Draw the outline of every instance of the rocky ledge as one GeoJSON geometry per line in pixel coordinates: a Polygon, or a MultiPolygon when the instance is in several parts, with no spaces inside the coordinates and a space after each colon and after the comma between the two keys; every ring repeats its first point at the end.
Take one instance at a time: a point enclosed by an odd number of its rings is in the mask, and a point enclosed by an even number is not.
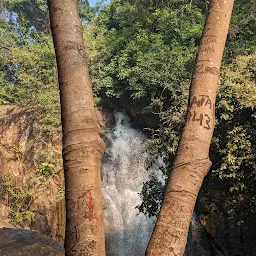
{"type": "Polygon", "coordinates": [[[32,255],[40,256],[64,256],[64,248],[62,244],[53,240],[46,236],[42,235],[30,230],[20,229],[4,228],[0,228],[0,256],[34,256],[32,255]]]}

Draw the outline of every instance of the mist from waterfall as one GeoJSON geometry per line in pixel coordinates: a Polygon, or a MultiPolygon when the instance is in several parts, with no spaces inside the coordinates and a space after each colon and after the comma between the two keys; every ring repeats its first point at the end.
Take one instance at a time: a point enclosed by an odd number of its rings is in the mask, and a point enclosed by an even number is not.
{"type": "Polygon", "coordinates": [[[141,190],[144,182],[149,179],[150,172],[158,171],[153,169],[149,171],[146,163],[149,156],[147,149],[146,136],[140,131],[132,127],[129,117],[122,112],[117,112],[115,115],[116,122],[112,132],[107,134],[107,150],[103,159],[102,166],[103,191],[106,244],[107,256],[141,256],[145,254],[145,250],[153,230],[155,219],[146,217],[134,207],[140,205],[141,200],[138,194],[141,190]]]}
{"type": "MultiPolygon", "coordinates": [[[[156,175],[160,181],[165,182],[160,170],[164,164],[160,158],[156,161],[152,161],[152,156],[148,152],[147,138],[141,131],[133,127],[129,118],[124,112],[115,112],[115,125],[112,130],[105,135],[105,140],[107,145],[107,149],[102,161],[102,179],[104,206],[104,214],[106,241],[106,252],[107,256],[144,256],[148,242],[152,233],[156,219],[147,217],[138,211],[135,207],[141,204],[141,199],[138,193],[140,193],[144,182],[148,180],[151,174],[156,175]]],[[[213,241],[207,237],[204,229],[195,213],[192,218],[185,256],[196,256],[201,255],[208,256],[214,255],[223,256],[214,247],[213,241]]]]}

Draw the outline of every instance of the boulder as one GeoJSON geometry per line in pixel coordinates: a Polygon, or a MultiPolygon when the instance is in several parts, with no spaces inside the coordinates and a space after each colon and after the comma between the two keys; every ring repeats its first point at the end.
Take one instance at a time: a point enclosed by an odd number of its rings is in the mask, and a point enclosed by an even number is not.
{"type": "Polygon", "coordinates": [[[38,234],[38,233],[30,230],[20,229],[4,228],[0,228],[0,256],[34,256],[32,255],[40,256],[65,256],[63,244],[55,241],[46,236],[38,234]]]}

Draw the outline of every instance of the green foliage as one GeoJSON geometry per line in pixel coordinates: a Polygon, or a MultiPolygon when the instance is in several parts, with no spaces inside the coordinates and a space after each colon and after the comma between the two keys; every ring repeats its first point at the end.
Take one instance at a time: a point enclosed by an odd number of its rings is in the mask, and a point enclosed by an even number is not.
{"type": "MultiPolygon", "coordinates": [[[[0,19],[0,104],[18,104],[34,110],[37,116],[39,124],[37,128],[38,137],[43,136],[53,137],[60,132],[60,114],[59,93],[57,79],[57,73],[54,50],[49,28],[49,18],[46,0],[4,0],[3,5],[5,8],[6,17],[0,19]]],[[[84,26],[95,14],[101,7],[100,3],[94,8],[90,8],[87,0],[79,0],[79,10],[84,26]]]]}
{"type": "Polygon", "coordinates": [[[141,212],[142,212],[150,217],[155,216],[157,216],[160,210],[160,206],[159,201],[162,201],[164,196],[163,183],[154,175],[153,175],[148,182],[145,183],[142,190],[140,194],[143,196],[143,201],[140,206],[135,207],[141,212]]]}
{"type": "MultiPolygon", "coordinates": [[[[36,159],[37,163],[34,169],[30,169],[26,170],[25,163],[21,159],[20,155],[20,151],[18,147],[13,147],[14,157],[12,160],[19,160],[24,169],[25,177],[27,185],[16,184],[10,174],[1,177],[1,184],[2,188],[1,192],[2,202],[11,208],[10,218],[13,223],[22,227],[26,227],[30,225],[31,221],[34,219],[36,211],[31,209],[31,204],[35,205],[36,200],[39,194],[43,192],[50,187],[59,175],[62,165],[58,163],[63,160],[60,157],[60,152],[53,147],[48,146],[44,148],[44,151],[41,150],[40,154],[37,155],[36,159]]],[[[64,194],[64,190],[60,187],[58,192],[56,195],[56,201],[63,199],[64,194]]]]}
{"type": "MultiPolygon", "coordinates": [[[[153,152],[161,155],[165,161],[168,171],[174,156],[181,130],[184,123],[190,79],[200,37],[203,29],[205,5],[201,6],[193,2],[187,1],[169,1],[165,4],[157,1],[148,2],[132,1],[116,1],[102,11],[90,26],[91,34],[95,37],[90,37],[91,45],[87,45],[90,63],[91,75],[95,94],[102,99],[112,101],[116,99],[127,100],[137,107],[137,111],[146,114],[154,114],[159,121],[157,128],[149,129],[152,134],[150,144],[153,152]]],[[[150,216],[157,214],[163,192],[160,192],[162,184],[155,176],[145,185],[141,194],[144,200],[139,209],[150,216]]]]}
{"type": "MultiPolygon", "coordinates": [[[[200,196],[209,196],[207,192],[212,189],[212,184],[219,184],[214,189],[221,188],[221,193],[225,194],[224,198],[232,204],[230,212],[244,212],[244,214],[255,213],[256,206],[255,201],[255,196],[256,191],[255,182],[256,156],[255,143],[256,133],[255,110],[256,106],[255,65],[255,54],[248,56],[239,56],[235,59],[233,59],[233,63],[225,66],[222,71],[219,91],[217,95],[216,110],[216,126],[212,142],[210,153],[210,157],[213,163],[212,170],[203,185],[203,191],[200,196]]],[[[159,129],[155,130],[151,142],[154,149],[161,153],[167,165],[167,169],[170,170],[178,143],[180,132],[174,125],[177,121],[171,116],[170,126],[161,125],[159,129]]],[[[157,215],[157,205],[152,206],[151,198],[160,205],[162,193],[158,186],[159,180],[153,179],[144,184],[141,194],[144,200],[139,209],[148,215],[157,215]]]]}
{"type": "Polygon", "coordinates": [[[14,146],[13,148],[12,146],[13,156],[13,157],[8,160],[12,160],[16,161],[21,159],[21,153],[22,153],[19,147],[14,146]]]}
{"type": "Polygon", "coordinates": [[[234,62],[224,68],[218,96],[217,113],[217,125],[212,143],[211,153],[213,160],[213,173],[222,181],[227,193],[235,203],[234,208],[241,211],[251,212],[255,212],[256,208],[255,200],[254,196],[256,192],[255,182],[256,174],[256,150],[255,146],[256,130],[255,113],[256,103],[255,54],[253,55],[237,57],[234,62]]]}
{"type": "MultiPolygon", "coordinates": [[[[141,20],[143,14],[136,13],[137,8],[132,8],[127,1],[125,4],[114,3],[106,11],[101,13],[96,21],[96,26],[98,26],[103,30],[108,29],[105,35],[105,43],[102,43],[102,37],[100,33],[99,40],[99,55],[93,58],[91,74],[92,73],[94,89],[98,92],[101,97],[117,97],[128,96],[135,101],[139,101],[140,105],[144,104],[143,108],[151,104],[155,104],[160,98],[162,102],[169,100],[178,102],[178,98],[188,87],[189,80],[196,52],[196,42],[201,34],[203,22],[203,17],[198,8],[193,8],[188,4],[183,6],[179,9],[171,11],[167,8],[163,9],[157,9],[152,13],[147,13],[146,20],[141,20]],[[180,21],[176,18],[180,16],[183,17],[180,21]],[[107,24],[107,27],[102,28],[103,24],[107,24]],[[170,41],[170,35],[174,36],[170,41]],[[182,80],[182,84],[178,83],[182,80]]],[[[96,35],[96,48],[99,39],[96,35]]]]}
{"type": "Polygon", "coordinates": [[[30,30],[35,30],[41,32],[45,34],[49,34],[50,32],[49,18],[47,4],[47,0],[3,0],[3,5],[5,8],[5,15],[11,24],[15,25],[21,33],[26,33],[28,29],[30,30]]]}
{"type": "Polygon", "coordinates": [[[65,190],[63,188],[59,188],[58,193],[57,192],[56,198],[57,202],[58,202],[62,201],[65,197],[65,190]]]}
{"type": "Polygon", "coordinates": [[[7,23],[2,20],[0,28],[1,41],[0,44],[0,104],[14,104],[21,105],[34,110],[37,115],[37,119],[40,125],[38,128],[39,134],[44,133],[54,137],[60,130],[60,115],[59,96],[57,80],[57,74],[54,51],[51,37],[32,31],[28,32],[23,35],[16,30],[14,26],[7,23]]]}
{"type": "Polygon", "coordinates": [[[57,177],[59,171],[54,164],[45,162],[41,162],[36,169],[36,176],[39,177],[39,180],[43,185],[48,184],[56,177],[57,177]]]}
{"type": "Polygon", "coordinates": [[[51,145],[46,145],[48,146],[43,149],[45,150],[40,149],[37,153],[35,168],[34,174],[31,177],[32,181],[35,181],[35,185],[38,187],[47,187],[56,179],[60,172],[62,168],[62,163],[61,152],[57,150],[56,149],[55,147],[51,145]]]}
{"type": "Polygon", "coordinates": [[[97,12],[101,10],[103,3],[104,0],[103,0],[100,2],[96,2],[96,6],[94,7],[90,7],[89,2],[88,0],[78,0],[78,8],[80,19],[81,19],[83,23],[87,23],[91,21],[95,16],[97,12]]]}
{"type": "MultiPolygon", "coordinates": [[[[33,29],[39,32],[46,34],[50,34],[50,22],[48,8],[47,4],[47,0],[3,0],[3,5],[6,9],[6,13],[10,22],[17,25],[18,27],[24,31],[27,29],[33,29]]],[[[89,6],[88,0],[78,0],[78,5],[79,13],[80,17],[83,22],[87,22],[91,20],[95,15],[97,11],[101,8],[101,4],[99,4],[94,8],[89,6]]]]}
{"type": "Polygon", "coordinates": [[[1,184],[3,188],[3,196],[7,202],[7,204],[11,209],[11,211],[10,216],[13,224],[19,225],[23,227],[27,226],[32,221],[35,216],[34,212],[30,210],[30,206],[32,202],[33,198],[33,189],[28,186],[24,187],[19,187],[15,185],[10,175],[7,175],[2,177],[2,182],[1,184]]]}
{"type": "MultiPolygon", "coordinates": [[[[162,156],[167,168],[162,172],[166,176],[171,168],[184,122],[188,97],[188,90],[194,62],[203,27],[207,3],[203,1],[147,1],[125,0],[114,2],[103,11],[99,15],[91,24],[90,29],[92,37],[88,51],[91,71],[95,94],[105,100],[121,99],[129,102],[136,106],[136,111],[143,114],[150,113],[156,116],[157,128],[150,128],[151,133],[150,146],[153,152],[162,156]]],[[[255,210],[254,201],[255,151],[253,140],[256,136],[255,131],[255,39],[255,8],[253,0],[248,1],[238,0],[235,5],[224,57],[224,63],[216,106],[216,128],[211,149],[211,156],[214,173],[208,176],[204,188],[211,182],[222,183],[222,187],[225,191],[227,198],[241,199],[249,205],[247,212],[255,210]]],[[[157,215],[163,193],[162,182],[153,176],[149,181],[145,183],[141,195],[144,202],[137,208],[150,216],[157,215]]]]}
{"type": "MultiPolygon", "coordinates": [[[[60,132],[60,114],[59,93],[57,79],[57,73],[54,50],[50,31],[48,10],[46,0],[4,0],[3,5],[5,9],[5,18],[0,18],[0,104],[17,104],[35,110],[39,124],[37,128],[38,136],[48,136],[53,137],[60,132]]],[[[88,0],[79,0],[79,7],[80,16],[85,23],[92,18],[97,10],[101,8],[99,4],[96,9],[89,7],[88,0]]]]}
{"type": "Polygon", "coordinates": [[[256,21],[256,9],[254,0],[238,0],[240,1],[235,1],[234,6],[232,17],[227,43],[226,52],[224,60],[226,62],[232,62],[232,59],[237,57],[239,55],[247,55],[255,53],[255,41],[254,39],[256,35],[256,29],[255,25],[256,21]]]}

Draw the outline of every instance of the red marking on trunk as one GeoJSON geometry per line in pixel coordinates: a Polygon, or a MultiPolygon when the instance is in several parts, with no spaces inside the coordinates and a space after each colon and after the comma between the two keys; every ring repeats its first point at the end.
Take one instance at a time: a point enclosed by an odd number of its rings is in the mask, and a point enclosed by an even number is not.
{"type": "Polygon", "coordinates": [[[94,211],[93,200],[92,195],[90,190],[86,190],[79,198],[79,200],[82,199],[82,204],[85,204],[87,206],[88,210],[88,211],[82,218],[84,219],[88,219],[90,220],[97,217],[95,216],[94,211]]]}

